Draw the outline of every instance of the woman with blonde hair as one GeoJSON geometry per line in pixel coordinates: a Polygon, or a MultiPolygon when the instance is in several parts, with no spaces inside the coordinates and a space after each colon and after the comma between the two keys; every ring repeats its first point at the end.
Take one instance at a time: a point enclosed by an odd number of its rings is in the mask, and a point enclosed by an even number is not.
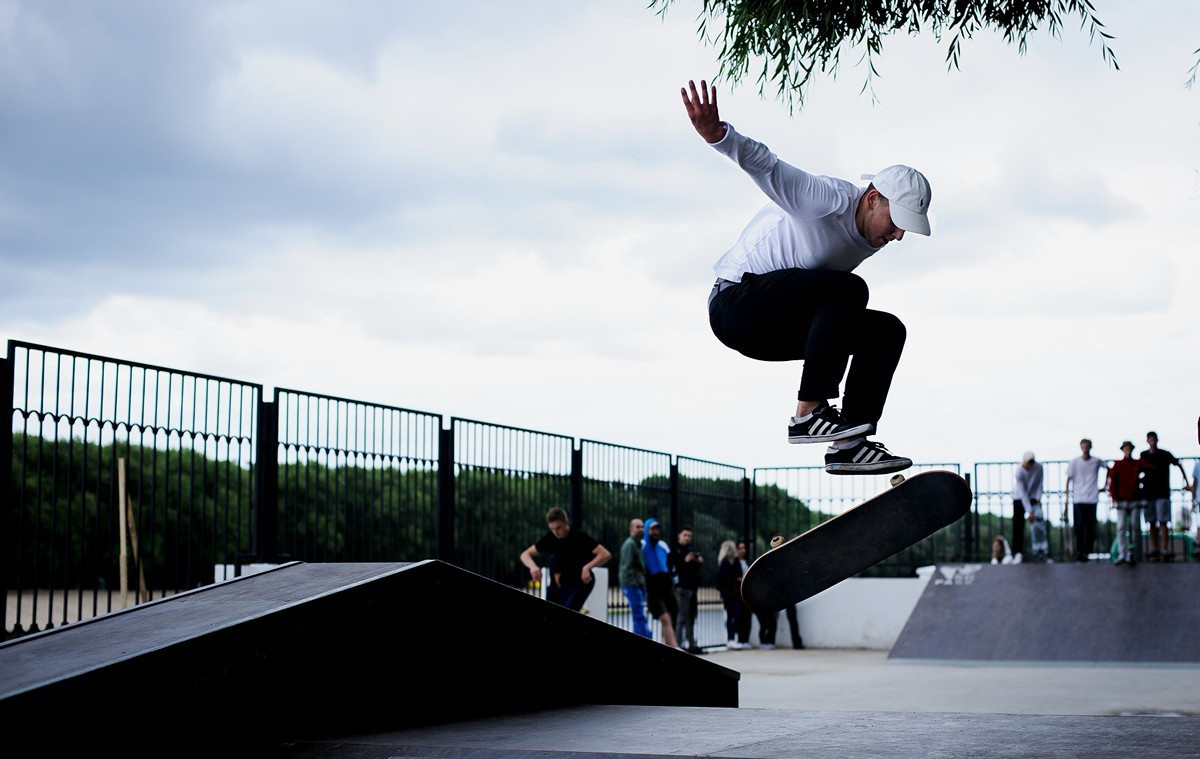
{"type": "Polygon", "coordinates": [[[742,570],[735,541],[728,540],[723,542],[719,550],[717,578],[716,582],[726,613],[727,645],[728,649],[740,649],[749,647],[737,640],[738,625],[741,607],[740,590],[742,570]]]}

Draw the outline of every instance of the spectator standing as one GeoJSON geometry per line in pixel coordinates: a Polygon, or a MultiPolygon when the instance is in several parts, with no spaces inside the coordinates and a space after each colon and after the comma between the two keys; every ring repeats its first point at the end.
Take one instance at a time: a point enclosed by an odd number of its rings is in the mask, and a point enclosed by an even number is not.
{"type": "Polygon", "coordinates": [[[588,535],[579,530],[572,529],[566,511],[558,506],[548,510],[546,517],[549,532],[519,555],[521,561],[529,570],[534,582],[542,582],[543,571],[533,558],[538,555],[551,555],[554,561],[553,577],[558,586],[554,602],[578,612],[592,591],[595,583],[591,570],[608,562],[611,557],[610,552],[588,535]]]}
{"type": "Polygon", "coordinates": [[[718,556],[717,587],[720,594],[726,615],[727,647],[733,651],[744,647],[738,639],[739,621],[740,589],[742,574],[741,566],[738,557],[737,545],[732,541],[724,541],[721,546],[718,556]]]}
{"type": "Polygon", "coordinates": [[[647,602],[651,615],[661,621],[664,643],[673,648],[678,648],[674,630],[674,620],[678,613],[673,589],[674,577],[672,556],[666,542],[661,539],[661,525],[657,519],[652,518],[645,520],[645,535],[642,546],[643,555],[646,568],[647,602]]]}
{"type": "Polygon", "coordinates": [[[674,551],[674,564],[677,575],[675,590],[678,612],[675,625],[676,639],[682,649],[693,654],[703,654],[703,650],[698,645],[695,635],[695,622],[698,610],[698,600],[699,574],[703,561],[703,557],[693,544],[694,532],[690,525],[683,525],[677,535],[677,541],[674,551]]]}
{"type": "MultiPolygon", "coordinates": [[[[749,642],[753,619],[752,612],[743,600],[740,590],[740,580],[736,600],[738,607],[738,641],[743,649],[752,647],[749,642]]],[[[747,544],[743,542],[738,542],[736,547],[739,570],[739,577],[743,577],[749,568],[747,544]]]]}
{"type": "Polygon", "coordinates": [[[1184,479],[1184,486],[1188,487],[1187,474],[1179,460],[1170,452],[1158,447],[1158,435],[1153,431],[1149,431],[1146,438],[1148,449],[1141,453],[1140,457],[1145,473],[1145,516],[1150,532],[1150,553],[1148,557],[1150,561],[1172,561],[1175,555],[1170,549],[1169,527],[1171,520],[1170,495],[1170,465],[1177,466],[1184,479]]]}
{"type": "MultiPolygon", "coordinates": [[[[1191,484],[1185,487],[1192,492],[1192,501],[1191,508],[1193,512],[1200,513],[1200,478],[1200,458],[1198,458],[1194,464],[1191,484]]],[[[1200,561],[1200,544],[1193,543],[1193,560],[1200,561]]],[[[1196,531],[1200,534],[1200,527],[1196,531]]]]}
{"type": "Polygon", "coordinates": [[[646,615],[646,592],[645,565],[641,544],[644,534],[643,520],[634,518],[629,524],[629,536],[622,546],[620,553],[619,578],[621,589],[631,609],[634,632],[646,638],[652,638],[646,615]]]}
{"type": "Polygon", "coordinates": [[[1067,471],[1066,491],[1068,499],[1072,498],[1075,540],[1075,560],[1083,562],[1087,562],[1094,547],[1096,529],[1099,488],[1099,472],[1102,468],[1107,474],[1108,468],[1103,459],[1091,456],[1092,443],[1090,439],[1085,438],[1080,441],[1081,455],[1070,462],[1067,471]]]}
{"type": "MultiPolygon", "coordinates": [[[[1036,461],[1033,451],[1023,453],[1021,466],[1016,470],[1012,495],[1014,504],[1013,517],[1013,531],[1011,547],[1015,561],[1018,556],[1023,557],[1025,550],[1025,521],[1040,520],[1042,516],[1041,501],[1043,493],[1043,466],[1036,461]]],[[[1031,531],[1035,527],[1031,523],[1031,531]]]]}
{"type": "Polygon", "coordinates": [[[1115,564],[1135,566],[1140,550],[1140,519],[1138,513],[1140,503],[1140,477],[1142,469],[1141,462],[1133,458],[1134,445],[1129,441],[1124,441],[1121,446],[1124,458],[1114,462],[1108,473],[1108,490],[1116,510],[1118,558],[1115,564]],[[1137,535],[1131,541],[1131,535],[1135,530],[1137,535]]]}

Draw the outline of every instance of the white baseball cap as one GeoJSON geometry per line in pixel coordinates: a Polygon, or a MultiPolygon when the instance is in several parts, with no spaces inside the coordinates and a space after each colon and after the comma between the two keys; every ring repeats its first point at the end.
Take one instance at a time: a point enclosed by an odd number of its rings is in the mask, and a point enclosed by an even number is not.
{"type": "Polygon", "coordinates": [[[871,180],[874,187],[889,203],[891,217],[894,225],[905,231],[929,236],[931,232],[927,214],[931,198],[931,189],[928,181],[921,173],[910,167],[902,165],[894,165],[885,168],[875,175],[863,174],[862,179],[871,180]]]}

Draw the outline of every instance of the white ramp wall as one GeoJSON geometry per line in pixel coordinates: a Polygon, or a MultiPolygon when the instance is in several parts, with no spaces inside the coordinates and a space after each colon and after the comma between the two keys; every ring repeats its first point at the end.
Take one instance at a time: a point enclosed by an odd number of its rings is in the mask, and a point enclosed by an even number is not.
{"type": "MultiPolygon", "coordinates": [[[[851,578],[801,603],[796,609],[801,635],[806,648],[849,648],[889,650],[897,640],[934,570],[932,566],[918,569],[918,578],[851,578]]],[[[786,615],[780,612],[776,644],[788,648],[791,640],[786,615]]],[[[750,641],[758,643],[757,620],[750,641]]]]}

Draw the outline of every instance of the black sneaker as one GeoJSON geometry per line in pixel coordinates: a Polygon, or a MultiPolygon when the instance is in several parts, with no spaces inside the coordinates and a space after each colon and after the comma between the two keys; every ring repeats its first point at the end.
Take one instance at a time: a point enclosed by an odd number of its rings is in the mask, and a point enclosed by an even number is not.
{"type": "Polygon", "coordinates": [[[822,403],[805,422],[788,425],[788,442],[794,444],[831,442],[867,434],[873,431],[873,425],[869,423],[852,425],[845,420],[837,408],[827,403],[822,403]]]}
{"type": "Polygon", "coordinates": [[[831,447],[827,450],[825,457],[825,471],[834,474],[885,473],[900,471],[911,467],[913,462],[908,458],[892,455],[881,443],[865,439],[856,445],[842,449],[831,447]]]}

